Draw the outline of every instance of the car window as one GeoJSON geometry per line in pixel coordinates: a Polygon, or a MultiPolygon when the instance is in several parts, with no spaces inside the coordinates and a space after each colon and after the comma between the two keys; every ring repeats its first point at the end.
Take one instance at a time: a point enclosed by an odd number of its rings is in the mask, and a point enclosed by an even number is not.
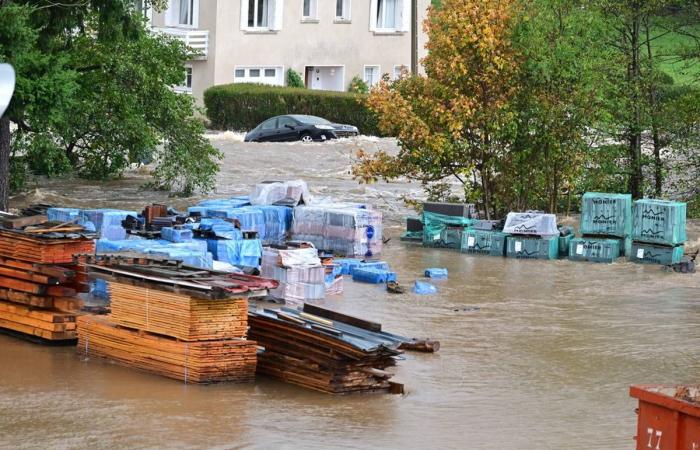
{"type": "Polygon", "coordinates": [[[298,125],[296,121],[288,117],[280,117],[278,123],[278,127],[281,128],[285,127],[287,125],[294,126],[298,125]]]}
{"type": "Polygon", "coordinates": [[[318,124],[328,124],[332,123],[325,119],[319,117],[313,116],[302,115],[298,116],[294,116],[298,121],[305,124],[309,124],[313,125],[318,124]]]}
{"type": "Polygon", "coordinates": [[[266,121],[261,125],[261,129],[264,130],[269,130],[277,128],[276,123],[277,125],[277,118],[273,118],[266,121]]]}

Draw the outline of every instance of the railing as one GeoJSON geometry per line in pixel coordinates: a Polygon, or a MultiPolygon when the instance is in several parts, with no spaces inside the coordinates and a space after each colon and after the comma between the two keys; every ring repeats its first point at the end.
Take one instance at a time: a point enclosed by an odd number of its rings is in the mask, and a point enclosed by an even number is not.
{"type": "Polygon", "coordinates": [[[202,30],[175,28],[154,28],[154,32],[167,34],[181,41],[193,51],[197,54],[194,59],[207,59],[208,52],[209,30],[202,30]]]}

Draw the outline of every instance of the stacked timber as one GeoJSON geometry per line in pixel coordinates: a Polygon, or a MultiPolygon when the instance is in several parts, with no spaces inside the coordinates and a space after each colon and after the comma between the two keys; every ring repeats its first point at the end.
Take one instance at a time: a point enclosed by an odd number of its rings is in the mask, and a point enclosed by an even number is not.
{"type": "Polygon", "coordinates": [[[78,318],[79,334],[78,351],[85,356],[106,358],[124,366],[136,368],[189,383],[235,382],[250,382],[254,380],[256,365],[256,346],[254,342],[243,339],[221,339],[204,341],[184,342],[168,337],[120,327],[113,323],[108,316],[82,316],[78,318]]]}
{"type": "Polygon", "coordinates": [[[81,309],[82,301],[76,296],[80,292],[87,292],[86,275],[73,261],[73,254],[94,251],[94,243],[90,236],[84,233],[83,227],[70,224],[46,222],[46,216],[31,216],[31,218],[18,218],[13,221],[4,221],[2,225],[9,228],[0,228],[0,327],[3,331],[35,339],[57,343],[74,343],[76,338],[76,313],[81,309]]]}
{"type": "Polygon", "coordinates": [[[288,308],[276,310],[251,311],[249,315],[250,337],[264,347],[264,351],[258,358],[258,372],[283,381],[326,393],[345,394],[360,392],[380,392],[403,393],[403,386],[390,381],[393,374],[385,369],[395,365],[395,357],[402,353],[399,349],[404,340],[390,334],[370,330],[343,322],[288,308]]]}
{"type": "Polygon", "coordinates": [[[277,286],[276,282],[246,275],[222,273],[185,266],[177,261],[120,255],[102,255],[84,260],[91,277],[108,281],[111,293],[111,315],[102,317],[88,317],[79,319],[78,334],[78,352],[86,356],[106,358],[120,364],[189,383],[238,382],[252,381],[255,377],[257,344],[246,339],[248,298],[267,295],[268,290],[277,286]]]}

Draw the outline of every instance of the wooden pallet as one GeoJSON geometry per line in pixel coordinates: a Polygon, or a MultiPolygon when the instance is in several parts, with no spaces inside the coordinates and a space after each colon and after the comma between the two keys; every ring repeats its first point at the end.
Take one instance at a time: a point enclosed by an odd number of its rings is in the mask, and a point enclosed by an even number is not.
{"type": "Polygon", "coordinates": [[[115,281],[109,284],[111,300],[112,319],[114,323],[126,327],[164,335],[186,341],[242,338],[246,336],[248,301],[242,298],[206,299],[128,284],[115,281]]]}
{"type": "Polygon", "coordinates": [[[169,338],[119,327],[112,322],[110,316],[80,316],[78,320],[78,352],[84,356],[105,358],[122,365],[190,383],[208,383],[229,381],[236,382],[249,382],[254,380],[257,360],[256,356],[257,346],[255,342],[242,339],[184,342],[169,338]]]}
{"type": "Polygon", "coordinates": [[[0,327],[17,332],[39,337],[46,340],[55,341],[72,340],[76,339],[76,315],[53,310],[36,309],[27,306],[0,301],[0,327]]]}

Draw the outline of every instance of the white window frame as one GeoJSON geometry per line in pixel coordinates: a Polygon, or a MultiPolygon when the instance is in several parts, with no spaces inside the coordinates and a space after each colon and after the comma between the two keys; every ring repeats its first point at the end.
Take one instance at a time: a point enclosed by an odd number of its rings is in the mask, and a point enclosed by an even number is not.
{"type": "Polygon", "coordinates": [[[242,31],[253,33],[266,33],[275,32],[282,29],[283,17],[283,10],[284,0],[241,0],[241,8],[240,27],[242,31]],[[248,21],[249,17],[249,5],[250,1],[253,1],[253,7],[255,8],[262,2],[267,2],[266,21],[266,26],[256,26],[257,15],[254,15],[254,22],[253,26],[250,26],[248,21]]]}
{"type": "Polygon", "coordinates": [[[364,65],[363,68],[363,79],[370,89],[371,88],[378,84],[382,77],[381,72],[381,66],[377,64],[370,64],[368,65],[364,65]],[[367,75],[366,71],[368,68],[372,68],[376,69],[376,80],[373,82],[368,81],[366,75],[367,75]]]}
{"type": "Polygon", "coordinates": [[[392,79],[395,80],[401,78],[401,75],[403,71],[402,69],[405,69],[408,74],[409,68],[409,66],[404,64],[397,64],[399,65],[394,65],[393,68],[392,79]]]}
{"type": "Polygon", "coordinates": [[[318,13],[318,1],[320,0],[301,0],[302,4],[302,16],[301,21],[304,22],[316,23],[319,22],[318,13]],[[309,2],[309,14],[305,16],[304,6],[307,1],[309,2]]]}
{"type": "Polygon", "coordinates": [[[370,20],[369,29],[376,34],[391,34],[402,33],[410,31],[411,13],[411,0],[396,0],[396,7],[394,21],[394,27],[379,26],[382,25],[378,20],[380,5],[380,1],[384,2],[385,0],[370,0],[370,20]]]}
{"type": "Polygon", "coordinates": [[[350,23],[352,19],[351,17],[352,5],[352,0],[340,0],[336,0],[336,4],[334,6],[334,22],[339,23],[350,23]],[[337,1],[342,1],[343,3],[342,9],[343,11],[342,15],[340,16],[337,15],[337,1]]]}
{"type": "Polygon", "coordinates": [[[187,64],[184,66],[185,76],[184,83],[181,85],[174,86],[173,89],[175,92],[188,94],[192,94],[193,76],[193,67],[191,64],[187,64]],[[189,83],[187,82],[189,77],[189,83]]]}
{"type": "Polygon", "coordinates": [[[169,0],[168,7],[165,14],[165,18],[166,26],[181,28],[194,29],[198,28],[199,10],[199,4],[200,0],[169,0]],[[188,3],[190,11],[190,18],[189,23],[180,23],[180,6],[184,2],[188,3]]]}
{"type": "Polygon", "coordinates": [[[285,71],[283,65],[252,65],[238,66],[237,64],[234,68],[233,76],[234,75],[233,83],[259,83],[277,86],[281,86],[284,85],[284,77],[285,71]],[[274,82],[267,82],[271,77],[267,77],[264,71],[273,69],[277,72],[274,78],[274,82]],[[250,70],[260,70],[260,77],[250,77],[250,70]],[[244,70],[244,77],[238,77],[235,72],[240,70],[244,70]]]}

